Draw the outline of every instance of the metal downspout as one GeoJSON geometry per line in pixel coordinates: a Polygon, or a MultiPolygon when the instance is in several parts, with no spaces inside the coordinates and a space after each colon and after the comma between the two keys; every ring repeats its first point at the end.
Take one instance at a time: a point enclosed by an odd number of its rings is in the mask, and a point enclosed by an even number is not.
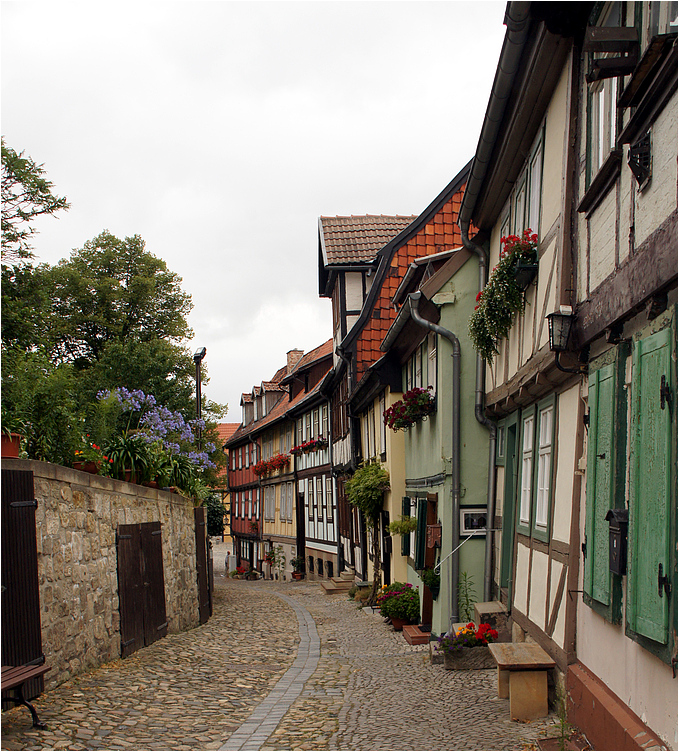
{"type": "MultiPolygon", "coordinates": [[[[488,253],[469,238],[469,229],[473,212],[489,166],[506,107],[511,95],[511,90],[528,34],[530,22],[530,2],[509,2],[505,16],[507,30],[476,152],[471,169],[458,219],[463,244],[465,248],[476,254],[479,260],[479,292],[485,287],[488,268],[488,253]]],[[[487,526],[484,571],[484,601],[492,599],[492,569],[493,539],[490,531],[494,525],[496,485],[495,479],[496,471],[495,461],[497,428],[496,424],[484,415],[485,379],[485,362],[477,353],[475,415],[478,422],[489,429],[489,449],[487,503],[487,526]]]]}
{"type": "MultiPolygon", "coordinates": [[[[454,547],[458,545],[460,534],[460,435],[460,375],[461,351],[458,338],[454,333],[421,317],[413,304],[414,300],[418,300],[421,293],[415,293],[408,296],[410,316],[419,325],[446,338],[452,344],[453,354],[452,404],[453,408],[451,457],[452,511],[452,541],[454,547]]],[[[451,560],[451,603],[450,626],[459,622],[458,595],[459,569],[459,552],[454,550],[451,560]]]]}

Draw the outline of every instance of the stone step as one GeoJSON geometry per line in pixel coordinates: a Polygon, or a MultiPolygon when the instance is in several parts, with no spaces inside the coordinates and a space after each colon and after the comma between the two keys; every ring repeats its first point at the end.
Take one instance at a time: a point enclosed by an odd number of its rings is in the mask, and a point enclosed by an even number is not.
{"type": "Polygon", "coordinates": [[[506,608],[503,604],[498,601],[475,603],[475,620],[476,624],[488,623],[494,629],[498,631],[498,642],[511,642],[511,632],[508,623],[508,616],[506,608]]]}
{"type": "Polygon", "coordinates": [[[430,632],[425,632],[421,631],[418,625],[405,625],[403,628],[403,635],[408,643],[411,645],[417,645],[428,644],[430,639],[430,632]]]}
{"type": "Polygon", "coordinates": [[[333,578],[326,581],[321,581],[321,585],[326,593],[329,594],[346,593],[351,589],[354,583],[349,580],[343,580],[339,578],[333,578]]]}

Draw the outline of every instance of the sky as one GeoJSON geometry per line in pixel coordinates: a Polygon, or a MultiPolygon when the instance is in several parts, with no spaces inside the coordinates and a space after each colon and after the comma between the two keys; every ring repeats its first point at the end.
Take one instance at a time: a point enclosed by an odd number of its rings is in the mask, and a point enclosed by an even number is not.
{"type": "Polygon", "coordinates": [[[288,2],[203,0],[119,2],[1,1],[1,132],[7,144],[43,165],[56,193],[71,202],[69,211],[37,220],[33,246],[37,261],[55,264],[106,229],[119,238],[140,234],[149,252],[165,261],[193,299],[191,352],[206,346],[204,397],[230,406],[226,422],[241,422],[240,397],[284,366],[288,349],[311,350],[332,337],[330,301],[318,296],[318,216],[421,213],[474,155],[504,36],[504,2],[357,0],[288,2]]]}

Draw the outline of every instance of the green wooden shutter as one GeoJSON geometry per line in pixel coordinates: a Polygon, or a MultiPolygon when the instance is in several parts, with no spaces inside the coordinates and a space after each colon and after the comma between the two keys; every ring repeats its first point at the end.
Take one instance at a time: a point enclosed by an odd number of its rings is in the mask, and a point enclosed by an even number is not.
{"type": "Polygon", "coordinates": [[[611,364],[591,373],[589,377],[589,399],[590,425],[588,435],[586,522],[585,526],[586,538],[584,569],[584,588],[586,593],[595,600],[605,605],[610,605],[611,579],[609,568],[609,524],[605,519],[606,512],[614,506],[614,496],[612,467],[613,459],[613,433],[617,428],[614,423],[615,387],[615,364],[611,364]]]}
{"type": "MultiPolygon", "coordinates": [[[[410,535],[401,535],[401,553],[404,557],[410,555],[410,535]]],[[[410,497],[402,497],[402,513],[403,517],[410,517],[410,497]]]]}
{"type": "Polygon", "coordinates": [[[630,630],[662,644],[668,642],[669,598],[663,588],[659,588],[659,567],[664,575],[671,576],[670,548],[671,482],[671,433],[675,394],[671,355],[674,330],[668,328],[637,342],[634,351],[632,435],[632,466],[630,496],[630,523],[628,547],[627,623],[630,630]],[[661,397],[662,384],[670,385],[673,393],[669,402],[661,397]]]}
{"type": "Polygon", "coordinates": [[[415,563],[415,570],[422,570],[425,566],[426,537],[427,525],[427,500],[426,499],[418,499],[417,504],[417,525],[416,536],[415,555],[414,559],[415,563]]]}

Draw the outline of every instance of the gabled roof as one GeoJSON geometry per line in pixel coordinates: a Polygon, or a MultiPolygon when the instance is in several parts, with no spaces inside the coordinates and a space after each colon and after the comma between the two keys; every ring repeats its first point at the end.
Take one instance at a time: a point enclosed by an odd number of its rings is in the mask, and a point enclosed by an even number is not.
{"type": "Polygon", "coordinates": [[[413,221],[417,216],[359,215],[329,217],[322,215],[319,219],[320,240],[324,265],[350,264],[372,262],[380,249],[413,221]]]}
{"type": "Polygon", "coordinates": [[[267,427],[285,418],[288,412],[304,402],[318,396],[323,378],[308,392],[300,392],[293,400],[289,400],[288,392],[282,388],[287,381],[292,379],[295,375],[303,372],[316,363],[324,359],[328,359],[328,366],[325,376],[332,369],[332,348],[333,342],[332,338],[303,356],[286,379],[287,367],[278,370],[271,382],[261,382],[264,385],[273,383],[273,392],[280,392],[280,397],[265,416],[244,426],[241,423],[226,442],[226,446],[231,446],[247,438],[255,436],[267,427]]]}

